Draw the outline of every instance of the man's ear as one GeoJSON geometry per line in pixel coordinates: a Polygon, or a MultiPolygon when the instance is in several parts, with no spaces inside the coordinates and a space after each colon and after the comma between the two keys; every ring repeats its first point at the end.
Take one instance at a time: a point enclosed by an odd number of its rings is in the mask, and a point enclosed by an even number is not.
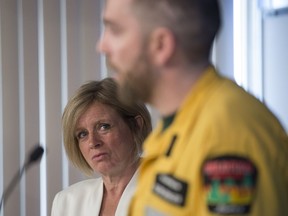
{"type": "Polygon", "coordinates": [[[134,117],[139,128],[142,129],[143,127],[144,121],[142,117],[143,116],[138,115],[134,117]]]}
{"type": "Polygon", "coordinates": [[[149,50],[152,58],[151,58],[155,65],[161,66],[162,65],[166,64],[172,57],[175,51],[176,43],[174,34],[168,29],[166,28],[157,28],[151,33],[149,50]]]}

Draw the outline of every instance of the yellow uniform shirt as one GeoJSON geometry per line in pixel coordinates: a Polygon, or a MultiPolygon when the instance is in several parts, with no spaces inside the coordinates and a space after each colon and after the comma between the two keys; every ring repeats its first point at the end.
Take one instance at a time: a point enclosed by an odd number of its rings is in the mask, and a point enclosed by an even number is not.
{"type": "Polygon", "coordinates": [[[210,67],[193,88],[177,113],[172,123],[166,130],[162,130],[163,122],[159,123],[157,127],[144,143],[144,158],[140,168],[140,174],[136,192],[130,207],[130,215],[136,216],[147,215],[171,215],[179,216],[183,215],[196,216],[231,215],[270,216],[281,216],[288,215],[288,143],[287,135],[278,121],[265,106],[231,81],[218,75],[214,68],[210,67]]]}

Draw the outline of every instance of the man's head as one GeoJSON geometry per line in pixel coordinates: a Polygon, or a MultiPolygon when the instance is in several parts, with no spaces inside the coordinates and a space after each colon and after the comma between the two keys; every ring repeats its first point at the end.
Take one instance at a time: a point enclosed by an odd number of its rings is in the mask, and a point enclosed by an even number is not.
{"type": "Polygon", "coordinates": [[[165,76],[165,71],[175,68],[184,67],[183,65],[194,65],[205,63],[209,61],[210,50],[215,36],[220,26],[220,14],[217,0],[121,0],[107,0],[103,16],[105,26],[105,30],[99,44],[99,50],[106,55],[109,66],[115,71],[117,80],[120,85],[120,89],[124,98],[140,99],[146,102],[151,102],[151,98],[156,90],[156,87],[163,82],[163,76],[165,76]]]}
{"type": "Polygon", "coordinates": [[[132,6],[135,14],[141,25],[146,27],[150,32],[160,27],[169,29],[175,38],[177,49],[181,50],[189,61],[197,63],[200,61],[207,60],[214,39],[220,27],[221,20],[219,6],[217,0],[156,0],[132,0],[132,6]]]}

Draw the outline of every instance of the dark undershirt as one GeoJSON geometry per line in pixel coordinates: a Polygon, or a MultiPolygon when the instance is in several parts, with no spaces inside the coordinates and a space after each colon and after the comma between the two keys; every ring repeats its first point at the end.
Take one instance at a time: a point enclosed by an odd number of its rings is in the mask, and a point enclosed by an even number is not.
{"type": "Polygon", "coordinates": [[[173,113],[173,114],[162,118],[163,124],[162,132],[166,130],[172,123],[174,119],[174,118],[176,115],[176,113],[173,113]]]}

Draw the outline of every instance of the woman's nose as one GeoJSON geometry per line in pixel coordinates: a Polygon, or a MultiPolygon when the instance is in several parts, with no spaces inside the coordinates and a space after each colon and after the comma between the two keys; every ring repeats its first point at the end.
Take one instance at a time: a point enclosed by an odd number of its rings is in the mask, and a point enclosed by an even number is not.
{"type": "Polygon", "coordinates": [[[102,144],[101,140],[99,138],[95,133],[94,135],[90,136],[89,142],[89,146],[91,149],[100,147],[102,144]]]}
{"type": "Polygon", "coordinates": [[[94,149],[100,146],[100,143],[91,143],[90,145],[89,143],[89,148],[92,149],[94,149]]]}

